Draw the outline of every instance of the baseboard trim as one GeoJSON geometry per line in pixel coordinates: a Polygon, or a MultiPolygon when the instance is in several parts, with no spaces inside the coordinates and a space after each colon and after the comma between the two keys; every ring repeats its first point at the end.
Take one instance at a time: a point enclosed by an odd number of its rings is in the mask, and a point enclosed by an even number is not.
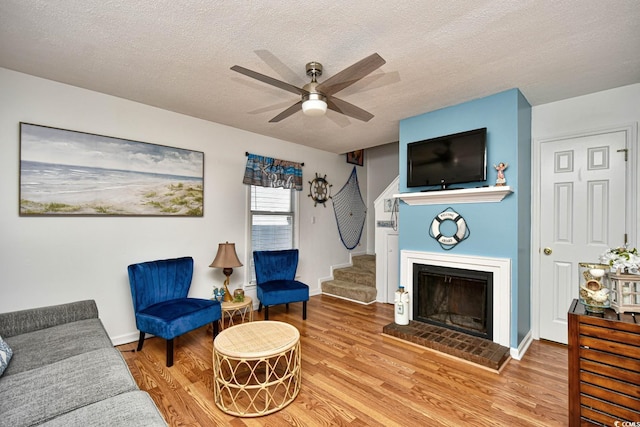
{"type": "Polygon", "coordinates": [[[356,303],[363,305],[370,305],[377,302],[375,300],[367,303],[360,301],[348,298],[341,296],[336,295],[324,292],[321,293],[321,294],[348,301],[356,303]]]}
{"type": "Polygon", "coordinates": [[[533,341],[532,334],[530,330],[517,348],[510,348],[510,354],[513,359],[517,360],[521,360],[530,346],[533,341]]]}
{"type": "MultiPolygon", "coordinates": [[[[126,344],[133,342],[137,342],[139,339],[139,333],[138,331],[130,333],[121,335],[114,337],[110,337],[113,344],[115,346],[126,344]]],[[[151,337],[154,336],[150,334],[146,334],[145,339],[151,337]]]]}

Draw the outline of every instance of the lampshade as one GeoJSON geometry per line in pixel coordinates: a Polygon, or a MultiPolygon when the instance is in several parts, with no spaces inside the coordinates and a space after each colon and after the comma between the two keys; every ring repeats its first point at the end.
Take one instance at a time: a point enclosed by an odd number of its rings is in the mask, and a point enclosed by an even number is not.
{"type": "Polygon", "coordinates": [[[320,116],[325,114],[327,109],[327,104],[324,100],[320,99],[306,99],[302,104],[302,109],[304,114],[310,116],[320,116]]]}
{"type": "Polygon", "coordinates": [[[210,265],[210,267],[223,268],[230,268],[239,267],[243,266],[243,265],[238,258],[235,248],[235,243],[226,242],[226,243],[219,243],[218,251],[213,261],[210,265]]]}

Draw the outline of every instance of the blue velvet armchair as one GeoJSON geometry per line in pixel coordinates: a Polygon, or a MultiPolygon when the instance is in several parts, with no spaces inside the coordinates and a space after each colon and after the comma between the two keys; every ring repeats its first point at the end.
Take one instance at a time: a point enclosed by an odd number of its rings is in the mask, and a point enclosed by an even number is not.
{"type": "Polygon", "coordinates": [[[259,313],[264,305],[265,313],[264,319],[268,321],[268,312],[269,306],[285,304],[288,310],[288,304],[292,302],[303,302],[303,310],[302,315],[304,320],[306,319],[307,303],[309,299],[309,287],[305,284],[295,280],[295,275],[297,268],[299,255],[297,249],[290,250],[268,251],[253,251],[254,262],[257,284],[257,296],[259,300],[259,313]]]}
{"type": "Polygon", "coordinates": [[[165,339],[167,344],[166,367],[173,366],[173,342],[175,337],[208,324],[213,323],[213,336],[217,336],[218,328],[218,321],[221,317],[221,306],[219,302],[214,300],[187,297],[191,283],[194,263],[191,257],[180,258],[152,261],[129,265],[128,272],[137,328],[140,332],[137,351],[141,351],[146,332],[165,339]]]}

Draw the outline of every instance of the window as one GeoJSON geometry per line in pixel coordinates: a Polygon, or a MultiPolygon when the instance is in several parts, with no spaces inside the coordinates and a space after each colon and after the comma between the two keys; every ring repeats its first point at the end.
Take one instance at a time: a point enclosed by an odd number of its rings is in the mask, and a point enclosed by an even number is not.
{"type": "Polygon", "coordinates": [[[251,238],[250,242],[251,276],[251,281],[255,283],[255,271],[253,267],[253,251],[260,250],[278,250],[294,248],[294,230],[296,213],[295,202],[295,190],[291,189],[265,187],[250,185],[250,210],[251,238]]]}

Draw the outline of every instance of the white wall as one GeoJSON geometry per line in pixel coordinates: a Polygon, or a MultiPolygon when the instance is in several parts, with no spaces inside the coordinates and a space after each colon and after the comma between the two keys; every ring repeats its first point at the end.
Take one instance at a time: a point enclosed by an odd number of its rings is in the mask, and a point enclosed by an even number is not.
{"type": "MultiPolygon", "coordinates": [[[[313,149],[125,100],[0,68],[0,201],[0,312],[87,299],[95,299],[107,331],[116,345],[137,339],[126,268],[130,263],[180,256],[193,256],[196,264],[190,295],[209,298],[214,285],[219,287],[224,278],[220,269],[209,268],[218,244],[225,241],[235,242],[240,259],[246,266],[248,258],[247,247],[246,186],[242,184],[246,151],[304,163],[304,191],[300,192],[300,262],[297,275],[310,286],[312,295],[320,292],[318,279],[329,276],[330,266],[349,262],[349,254],[340,241],[331,203],[314,207],[310,197],[308,183],[317,173],[325,175],[336,191],[346,182],[353,166],[346,163],[344,156],[313,149]],[[201,151],[205,152],[204,216],[200,218],[158,217],[20,217],[18,204],[19,192],[19,125],[20,121],[42,125],[201,151]]],[[[247,282],[246,267],[235,268],[231,281],[232,290],[247,282]]],[[[361,191],[366,198],[366,171],[358,167],[361,191]]],[[[361,243],[366,248],[366,234],[361,243]]]]}
{"type": "Polygon", "coordinates": [[[363,234],[366,234],[366,252],[370,254],[375,253],[375,210],[374,203],[377,198],[398,175],[399,161],[398,142],[394,142],[365,150],[365,163],[367,170],[367,181],[366,186],[368,193],[367,202],[367,220],[363,234]]]}

